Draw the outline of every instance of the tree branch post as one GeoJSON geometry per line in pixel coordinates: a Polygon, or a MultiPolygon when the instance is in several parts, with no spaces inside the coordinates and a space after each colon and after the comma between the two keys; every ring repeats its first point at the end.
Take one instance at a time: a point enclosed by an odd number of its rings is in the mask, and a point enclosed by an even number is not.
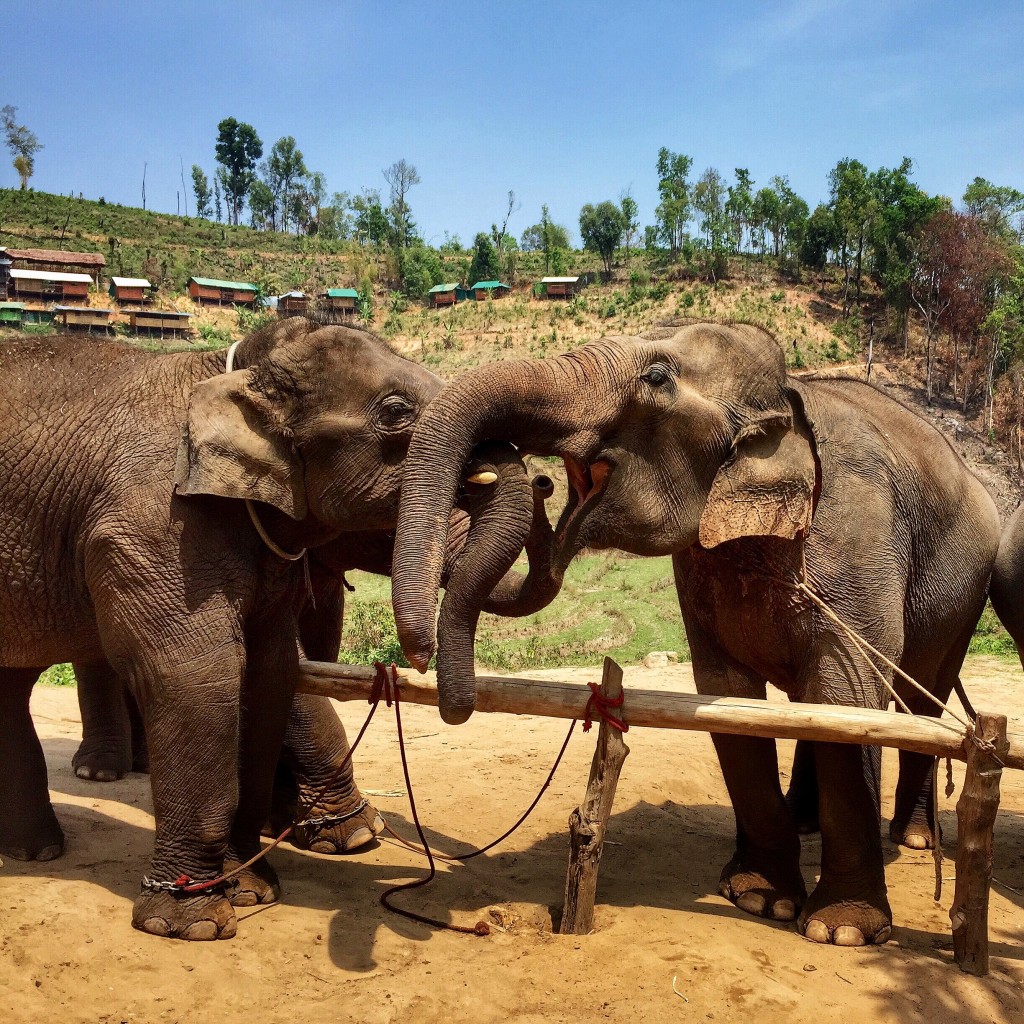
{"type": "Polygon", "coordinates": [[[967,740],[967,763],[964,784],[957,804],[958,836],[954,901],[949,913],[952,926],[955,961],[963,972],[984,977],[989,972],[988,912],[992,870],[993,831],[999,802],[1002,768],[1008,749],[1006,716],[978,713],[973,738],[967,740]]]}
{"type": "MultiPolygon", "coordinates": [[[[620,731],[602,719],[585,797],[581,805],[569,817],[570,851],[565,890],[564,907],[559,930],[561,934],[587,934],[592,930],[599,866],[602,854],[607,824],[610,816],[621,768],[629,752],[620,731]]],[[[621,667],[610,658],[605,658],[600,693],[605,700],[616,700],[623,695],[621,667]]]]}

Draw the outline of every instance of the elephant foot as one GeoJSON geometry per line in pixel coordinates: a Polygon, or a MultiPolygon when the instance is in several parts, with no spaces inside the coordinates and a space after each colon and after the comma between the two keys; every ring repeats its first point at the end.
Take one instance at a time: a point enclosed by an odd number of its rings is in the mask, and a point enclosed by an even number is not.
{"type": "Polygon", "coordinates": [[[120,780],[129,771],[134,769],[131,750],[129,745],[113,740],[92,737],[84,738],[72,760],[72,767],[77,777],[86,780],[105,782],[120,780]]]}
{"type": "MultiPolygon", "coordinates": [[[[33,827],[19,827],[11,832],[0,827],[0,853],[20,861],[50,861],[62,855],[65,847],[65,836],[51,807],[47,805],[45,819],[33,827]]],[[[18,821],[19,815],[15,812],[10,812],[14,821],[18,821]]]]}
{"type": "Polygon", "coordinates": [[[749,851],[737,852],[721,873],[719,892],[739,908],[752,915],[780,921],[793,921],[806,896],[806,890],[798,863],[784,867],[778,860],[749,851]]]}
{"type": "Polygon", "coordinates": [[[804,936],[814,942],[844,946],[859,946],[885,943],[891,937],[892,917],[883,882],[880,892],[872,892],[862,884],[843,882],[828,882],[823,878],[808,899],[798,920],[798,928],[804,936]]]}
{"type": "MultiPolygon", "coordinates": [[[[245,869],[242,873],[232,879],[232,887],[229,892],[229,900],[234,907],[249,907],[276,903],[281,898],[281,887],[277,873],[267,860],[263,858],[245,869]]],[[[251,854],[243,858],[231,852],[225,857],[224,870],[227,874],[237,869],[251,854]]]]}
{"type": "Polygon", "coordinates": [[[929,850],[935,848],[937,839],[941,840],[941,830],[936,830],[929,822],[913,820],[902,822],[893,819],[890,824],[889,836],[892,842],[910,849],[919,850],[929,850]]]}
{"type": "Polygon", "coordinates": [[[376,809],[356,791],[343,805],[326,808],[319,806],[315,807],[306,821],[296,826],[291,836],[291,841],[296,847],[327,855],[338,855],[356,851],[371,843],[384,829],[386,822],[376,809]]]}
{"type": "Polygon", "coordinates": [[[198,941],[207,941],[232,938],[237,932],[237,921],[232,904],[221,892],[192,896],[185,896],[162,890],[146,890],[136,900],[133,908],[132,925],[138,930],[162,937],[198,941]]]}

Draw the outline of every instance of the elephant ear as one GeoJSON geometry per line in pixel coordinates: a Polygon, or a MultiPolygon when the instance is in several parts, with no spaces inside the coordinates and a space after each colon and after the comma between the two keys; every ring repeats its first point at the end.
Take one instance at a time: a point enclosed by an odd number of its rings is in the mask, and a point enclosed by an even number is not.
{"type": "Polygon", "coordinates": [[[770,413],[743,427],[734,441],[732,452],[715,477],[699,523],[699,543],[707,549],[728,541],[749,536],[774,536],[790,539],[807,533],[811,525],[818,488],[819,468],[814,438],[800,411],[770,413]]]}
{"type": "Polygon", "coordinates": [[[251,371],[240,371],[211,378],[198,384],[191,395],[187,417],[177,455],[174,479],[175,492],[182,495],[206,494],[232,498],[251,499],[271,504],[298,521],[306,516],[307,506],[301,464],[288,433],[281,424],[270,399],[250,388],[251,371]]]}

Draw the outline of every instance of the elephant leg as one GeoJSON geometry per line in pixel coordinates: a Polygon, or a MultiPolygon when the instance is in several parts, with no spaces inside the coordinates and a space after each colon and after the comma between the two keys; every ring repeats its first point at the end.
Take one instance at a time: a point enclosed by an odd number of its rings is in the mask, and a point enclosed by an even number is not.
{"type": "MultiPolygon", "coordinates": [[[[933,849],[940,840],[940,831],[934,816],[934,759],[929,756],[901,750],[899,754],[899,774],[889,835],[892,842],[917,850],[933,849]]],[[[956,683],[973,634],[976,617],[967,616],[971,626],[965,628],[945,656],[937,671],[926,665],[908,664],[905,669],[940,700],[947,703],[956,683]]],[[[921,693],[908,687],[899,694],[914,715],[938,716],[942,710],[921,693]]]]}
{"type": "MultiPolygon", "coordinates": [[[[225,859],[225,870],[233,870],[259,852],[261,830],[270,813],[275,772],[281,756],[287,721],[298,675],[298,651],[295,628],[289,629],[280,622],[273,623],[261,616],[247,625],[247,665],[243,684],[241,733],[238,768],[240,785],[238,802],[225,859]]],[[[236,907],[272,903],[281,897],[277,873],[264,857],[244,870],[237,878],[231,901],[236,907]]]]}
{"type": "MultiPolygon", "coordinates": [[[[720,892],[747,913],[779,920],[793,920],[807,895],[800,869],[800,841],[793,818],[782,795],[775,740],[714,734],[713,740],[736,817],[736,851],[721,873],[720,892]]],[[[687,621],[687,630],[698,693],[711,696],[740,696],[765,699],[765,683],[752,672],[718,651],[717,645],[687,621]]]]}
{"type": "MultiPolygon", "coordinates": [[[[296,693],[290,712],[281,764],[277,774],[272,822],[277,833],[307,807],[311,823],[297,827],[291,839],[297,847],[325,854],[343,854],[363,847],[384,829],[384,821],[374,807],[362,797],[355,782],[346,733],[328,698],[296,693]]],[[[315,606],[307,602],[299,618],[299,633],[305,655],[312,660],[336,661],[340,647],[344,608],[344,588],[339,574],[313,569],[315,606]]]]}
{"type": "Polygon", "coordinates": [[[109,664],[102,662],[90,664],[78,663],[74,665],[82,724],[83,738],[71,761],[77,778],[105,782],[121,779],[132,767],[132,731],[127,704],[135,701],[127,693],[124,683],[109,664]]]}
{"type": "Polygon", "coordinates": [[[801,740],[796,743],[791,774],[790,786],[785,799],[800,834],[812,834],[819,831],[818,810],[818,785],[814,757],[814,744],[808,741],[801,740]]]}
{"type": "MultiPolygon", "coordinates": [[[[819,819],[822,848],[822,864],[819,882],[808,898],[799,919],[800,930],[813,941],[843,945],[860,945],[885,942],[891,933],[892,916],[887,897],[880,831],[880,782],[881,756],[878,748],[815,741],[814,756],[819,792],[819,819]]],[[[882,707],[881,685],[859,652],[847,650],[840,639],[821,637],[821,653],[804,668],[808,701],[874,708],[882,707]]],[[[875,644],[897,662],[900,651],[891,649],[895,642],[876,639],[875,644]]]]}
{"type": "Polygon", "coordinates": [[[362,797],[355,783],[345,731],[329,700],[323,697],[296,693],[289,717],[284,754],[284,760],[294,780],[295,800],[291,813],[309,807],[311,823],[298,826],[291,837],[296,846],[325,854],[342,854],[361,848],[372,841],[384,828],[384,820],[372,805],[362,797]]]}
{"type": "Polygon", "coordinates": [[[29,701],[32,688],[42,669],[0,669],[0,780],[0,852],[17,860],[50,860],[60,856],[64,848],[64,836],[50,802],[47,784],[47,771],[43,753],[30,713],[29,701]]]}

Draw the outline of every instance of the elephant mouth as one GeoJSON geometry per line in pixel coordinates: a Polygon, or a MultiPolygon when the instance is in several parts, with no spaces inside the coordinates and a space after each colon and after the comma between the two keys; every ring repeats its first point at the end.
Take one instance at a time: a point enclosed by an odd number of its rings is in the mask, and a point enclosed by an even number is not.
{"type": "Polygon", "coordinates": [[[568,515],[563,518],[558,538],[559,546],[563,545],[570,530],[591,510],[606,488],[614,467],[609,459],[602,457],[589,464],[565,455],[563,461],[572,493],[571,498],[575,499],[574,505],[568,515]]]}

